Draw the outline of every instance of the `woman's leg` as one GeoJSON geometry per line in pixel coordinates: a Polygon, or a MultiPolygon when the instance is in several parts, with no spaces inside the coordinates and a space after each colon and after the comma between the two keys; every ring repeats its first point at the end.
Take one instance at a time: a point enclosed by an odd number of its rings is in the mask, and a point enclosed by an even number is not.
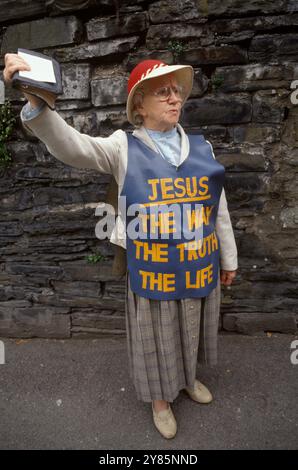
{"type": "Polygon", "coordinates": [[[163,400],[153,400],[153,406],[155,411],[158,412],[168,409],[169,403],[167,401],[163,400]]]}

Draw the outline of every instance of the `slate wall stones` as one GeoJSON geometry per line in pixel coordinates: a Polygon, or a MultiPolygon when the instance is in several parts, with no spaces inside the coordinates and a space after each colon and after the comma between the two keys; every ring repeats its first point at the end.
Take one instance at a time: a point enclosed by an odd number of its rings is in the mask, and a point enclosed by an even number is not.
{"type": "Polygon", "coordinates": [[[92,104],[95,106],[108,106],[114,104],[125,104],[127,96],[127,78],[123,76],[116,76],[118,77],[113,77],[91,80],[91,88],[92,104]]]}
{"type": "Polygon", "coordinates": [[[18,0],[1,0],[1,22],[7,24],[7,22],[19,21],[24,19],[29,18],[29,19],[38,15],[42,18],[46,13],[46,2],[43,0],[33,0],[29,2],[25,0],[22,1],[18,0]]]}
{"type": "MultiPolygon", "coordinates": [[[[9,98],[17,115],[26,100],[16,91],[2,85],[3,60],[5,52],[16,52],[18,47],[32,48],[53,56],[61,63],[64,91],[57,101],[57,110],[68,123],[80,132],[95,136],[107,136],[117,129],[132,130],[125,113],[127,80],[131,70],[140,60],[156,58],[171,64],[180,63],[191,64],[196,71],[192,93],[182,112],[181,122],[187,131],[201,133],[212,142],[216,157],[226,168],[225,187],[239,254],[239,268],[236,280],[231,287],[222,287],[220,329],[243,334],[263,334],[268,331],[297,333],[297,229],[298,105],[292,97],[298,77],[297,54],[298,1],[294,0],[228,0],[178,0],[174,2],[166,0],[50,0],[16,1],[0,0],[0,101],[9,98]]],[[[94,213],[98,203],[105,201],[111,177],[90,170],[70,167],[55,159],[35,137],[25,134],[19,123],[8,146],[13,156],[13,165],[5,170],[0,168],[0,336],[56,338],[114,336],[125,335],[125,280],[112,274],[114,247],[107,240],[96,239],[95,226],[99,219],[94,213]]]]}
{"type": "Polygon", "coordinates": [[[195,39],[198,45],[198,40],[203,33],[203,28],[199,25],[186,25],[181,23],[177,24],[177,23],[172,24],[168,23],[164,23],[166,24],[154,25],[149,27],[146,39],[146,45],[148,49],[163,49],[165,44],[172,39],[190,41],[194,44],[195,39]]]}
{"type": "MultiPolygon", "coordinates": [[[[101,41],[89,43],[83,43],[77,46],[70,48],[59,48],[55,49],[55,58],[60,62],[75,62],[79,60],[82,61],[89,59],[97,60],[107,58],[110,56],[120,55],[124,56],[135,48],[139,39],[138,36],[129,36],[131,37],[117,38],[105,41],[101,41]]],[[[44,52],[49,55],[52,53],[52,49],[45,49],[44,52]]]]}
{"type": "Polygon", "coordinates": [[[110,18],[98,18],[90,20],[86,25],[87,37],[88,41],[93,41],[95,40],[118,36],[125,35],[133,33],[145,31],[148,27],[148,15],[144,12],[139,12],[134,14],[128,15],[124,15],[117,18],[115,16],[110,18]]]}
{"type": "Polygon", "coordinates": [[[1,55],[3,55],[7,52],[17,52],[17,48],[21,47],[29,49],[40,49],[46,47],[51,47],[72,44],[76,42],[81,34],[81,24],[79,20],[73,16],[67,17],[47,18],[40,20],[32,21],[8,26],[4,34],[1,50],[1,55]]]}
{"type": "Polygon", "coordinates": [[[62,82],[63,86],[63,94],[61,95],[61,99],[71,99],[82,100],[90,98],[90,89],[89,85],[90,79],[90,65],[81,63],[79,64],[61,64],[63,80],[62,82]]]}
{"type": "Polygon", "coordinates": [[[261,35],[253,37],[248,53],[251,61],[256,61],[267,62],[273,59],[276,59],[282,56],[284,60],[289,59],[297,62],[298,52],[298,34],[282,34],[277,37],[272,35],[268,36],[261,35]]]}
{"type": "Polygon", "coordinates": [[[183,63],[188,64],[195,66],[195,64],[209,65],[238,64],[244,64],[248,62],[247,51],[237,46],[224,45],[217,47],[212,46],[208,47],[198,47],[190,50],[186,49],[180,55],[180,59],[183,63]]]}
{"type": "Polygon", "coordinates": [[[230,0],[227,2],[220,0],[215,0],[201,1],[197,2],[200,11],[207,13],[210,16],[234,16],[238,17],[251,15],[257,13],[264,15],[281,12],[286,10],[287,6],[290,2],[286,0],[277,0],[273,2],[270,0],[249,0],[245,2],[238,0],[230,0]]]}
{"type": "Polygon", "coordinates": [[[199,101],[190,99],[185,104],[184,110],[182,118],[183,125],[190,127],[195,120],[197,125],[218,124],[229,124],[247,122],[251,120],[252,109],[250,97],[244,93],[231,97],[229,97],[222,94],[215,96],[209,96],[202,97],[199,101]]]}
{"type": "Polygon", "coordinates": [[[170,2],[166,0],[162,0],[153,3],[150,5],[148,10],[149,12],[150,22],[154,24],[171,23],[180,21],[187,22],[189,21],[194,22],[206,22],[207,20],[202,13],[203,7],[199,8],[199,3],[194,0],[177,0],[174,2],[170,2]]]}

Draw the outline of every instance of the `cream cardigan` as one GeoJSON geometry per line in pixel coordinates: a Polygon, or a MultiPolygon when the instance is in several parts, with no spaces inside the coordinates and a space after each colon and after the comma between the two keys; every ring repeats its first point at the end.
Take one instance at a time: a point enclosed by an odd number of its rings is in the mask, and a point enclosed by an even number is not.
{"type": "MultiPolygon", "coordinates": [[[[27,131],[38,138],[44,143],[51,154],[61,161],[73,167],[94,169],[102,173],[113,175],[118,185],[118,196],[121,192],[124,182],[127,164],[128,143],[126,133],[120,128],[107,137],[93,137],[79,132],[67,123],[58,113],[45,106],[37,116],[28,120],[24,120],[21,112],[22,124],[27,131]]],[[[221,194],[216,224],[216,232],[220,242],[220,268],[231,271],[238,269],[237,257],[237,248],[232,227],[224,189],[221,194]]],[[[125,227],[121,217],[117,216],[115,225],[109,241],[126,249],[126,240],[125,227]]],[[[189,145],[188,138],[179,122],[177,128],[181,136],[181,156],[179,165],[187,158],[189,151],[189,145]]],[[[154,142],[143,127],[134,129],[133,135],[141,140],[153,150],[157,150],[154,142]]]]}

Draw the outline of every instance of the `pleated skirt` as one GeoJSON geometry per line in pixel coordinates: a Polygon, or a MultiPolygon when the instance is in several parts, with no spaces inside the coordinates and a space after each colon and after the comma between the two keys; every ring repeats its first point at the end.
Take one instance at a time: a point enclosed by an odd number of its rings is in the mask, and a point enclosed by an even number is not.
{"type": "Polygon", "coordinates": [[[127,270],[126,277],[126,294],[125,311],[129,372],[136,391],[137,399],[146,402],[154,400],[165,400],[172,403],[184,387],[193,387],[196,376],[197,364],[212,366],[217,364],[217,346],[221,293],[220,275],[216,286],[207,297],[172,300],[158,300],[141,297],[131,291],[129,275],[127,270]]]}

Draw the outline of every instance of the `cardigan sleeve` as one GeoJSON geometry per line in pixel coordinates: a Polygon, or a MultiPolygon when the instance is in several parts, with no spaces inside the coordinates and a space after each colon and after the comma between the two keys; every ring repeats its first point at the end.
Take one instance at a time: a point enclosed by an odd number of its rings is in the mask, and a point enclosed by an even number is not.
{"type": "Polygon", "coordinates": [[[66,122],[55,110],[51,110],[47,105],[40,109],[30,119],[30,114],[26,116],[26,109],[23,108],[20,114],[22,125],[26,131],[40,139],[46,146],[49,152],[59,160],[73,167],[94,169],[106,174],[112,174],[117,178],[118,170],[119,150],[122,134],[125,132],[120,129],[115,131],[108,137],[93,137],[79,132],[66,122]]]}
{"type": "MultiPolygon", "coordinates": [[[[221,268],[228,271],[232,271],[237,270],[238,266],[238,256],[237,247],[235,239],[232,225],[228,208],[228,206],[224,188],[223,189],[220,198],[218,212],[216,220],[215,230],[220,242],[220,262],[221,268]]],[[[215,158],[212,145],[209,141],[207,141],[211,147],[213,156],[215,158]]]]}
{"type": "Polygon", "coordinates": [[[221,269],[232,271],[236,270],[238,268],[237,253],[237,247],[235,239],[231,221],[230,216],[228,209],[226,197],[224,188],[223,187],[220,199],[218,212],[216,222],[215,230],[220,242],[220,259],[221,269]]]}
{"type": "Polygon", "coordinates": [[[27,121],[34,118],[38,116],[42,110],[46,105],[43,101],[38,107],[34,108],[31,107],[30,102],[27,102],[23,107],[21,111],[21,117],[22,121],[27,121]]]}

